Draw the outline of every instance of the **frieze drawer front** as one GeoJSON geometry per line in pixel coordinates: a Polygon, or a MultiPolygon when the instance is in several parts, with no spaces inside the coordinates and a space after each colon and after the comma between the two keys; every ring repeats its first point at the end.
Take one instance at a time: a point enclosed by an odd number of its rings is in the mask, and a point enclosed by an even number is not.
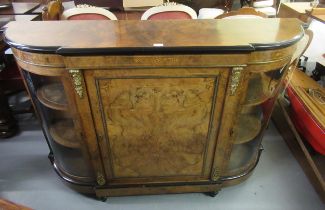
{"type": "MultiPolygon", "coordinates": [[[[123,76],[123,70],[117,70],[112,73],[106,70],[91,72],[91,76],[86,76],[87,88],[95,91],[89,92],[91,100],[97,101],[92,105],[95,115],[96,128],[102,132],[104,140],[101,146],[102,152],[107,159],[104,159],[107,178],[112,181],[123,178],[142,178],[143,183],[153,179],[158,180],[172,180],[185,181],[187,176],[199,180],[209,180],[214,148],[216,144],[216,134],[210,134],[218,129],[220,117],[220,103],[215,103],[219,100],[223,101],[225,88],[220,86],[221,70],[213,69],[204,74],[198,75],[199,69],[187,69],[187,74],[179,75],[178,71],[185,72],[185,69],[169,69],[164,76],[159,69],[138,70],[130,70],[128,76],[123,76]]],[[[225,70],[223,80],[227,75],[225,70]]]]}

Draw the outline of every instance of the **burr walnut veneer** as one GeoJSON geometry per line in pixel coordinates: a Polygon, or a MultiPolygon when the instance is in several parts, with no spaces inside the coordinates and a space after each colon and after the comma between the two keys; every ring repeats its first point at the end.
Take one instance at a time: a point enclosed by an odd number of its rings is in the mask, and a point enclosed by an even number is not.
{"type": "Polygon", "coordinates": [[[126,195],[195,192],[209,192],[212,196],[223,187],[239,183],[249,176],[257,164],[261,150],[260,142],[270,117],[274,102],[298,42],[304,33],[297,19],[245,19],[241,20],[138,21],[75,21],[10,23],[5,33],[5,39],[11,46],[42,124],[43,130],[51,151],[50,158],[58,174],[81,192],[94,193],[99,197],[126,195]]]}

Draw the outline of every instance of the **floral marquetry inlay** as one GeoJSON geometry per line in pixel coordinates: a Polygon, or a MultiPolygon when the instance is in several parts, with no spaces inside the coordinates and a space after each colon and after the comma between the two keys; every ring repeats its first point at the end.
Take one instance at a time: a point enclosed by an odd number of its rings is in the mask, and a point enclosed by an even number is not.
{"type": "Polygon", "coordinates": [[[207,145],[210,119],[213,102],[213,97],[215,89],[216,78],[161,78],[157,79],[145,78],[131,79],[103,79],[98,81],[103,114],[106,122],[108,139],[111,155],[113,171],[115,177],[135,177],[185,175],[200,175],[204,166],[204,157],[207,145]]]}

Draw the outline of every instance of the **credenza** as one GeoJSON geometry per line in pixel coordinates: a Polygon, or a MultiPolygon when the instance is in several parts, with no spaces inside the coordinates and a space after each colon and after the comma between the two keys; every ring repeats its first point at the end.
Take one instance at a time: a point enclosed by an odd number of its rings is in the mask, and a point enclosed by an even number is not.
{"type": "Polygon", "coordinates": [[[11,47],[40,120],[46,140],[50,149],[49,157],[58,175],[79,192],[96,194],[100,199],[112,196],[173,193],[204,192],[214,196],[223,187],[240,183],[251,175],[258,162],[261,152],[261,141],[276,99],[299,41],[305,35],[299,21],[295,19],[274,19],[147,21],[81,21],[13,22],[9,24],[5,32],[5,40],[11,47]]]}

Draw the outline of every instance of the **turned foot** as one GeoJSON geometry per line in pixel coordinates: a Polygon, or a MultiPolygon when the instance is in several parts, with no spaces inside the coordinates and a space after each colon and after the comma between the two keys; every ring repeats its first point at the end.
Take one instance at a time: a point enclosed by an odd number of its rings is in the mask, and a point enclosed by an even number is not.
{"type": "Polygon", "coordinates": [[[206,192],[205,194],[211,197],[216,197],[216,195],[220,192],[218,191],[213,191],[209,192],[206,192]]]}
{"type": "Polygon", "coordinates": [[[109,197],[102,196],[104,197],[97,197],[98,200],[104,202],[106,202],[108,198],[109,197]]]}

